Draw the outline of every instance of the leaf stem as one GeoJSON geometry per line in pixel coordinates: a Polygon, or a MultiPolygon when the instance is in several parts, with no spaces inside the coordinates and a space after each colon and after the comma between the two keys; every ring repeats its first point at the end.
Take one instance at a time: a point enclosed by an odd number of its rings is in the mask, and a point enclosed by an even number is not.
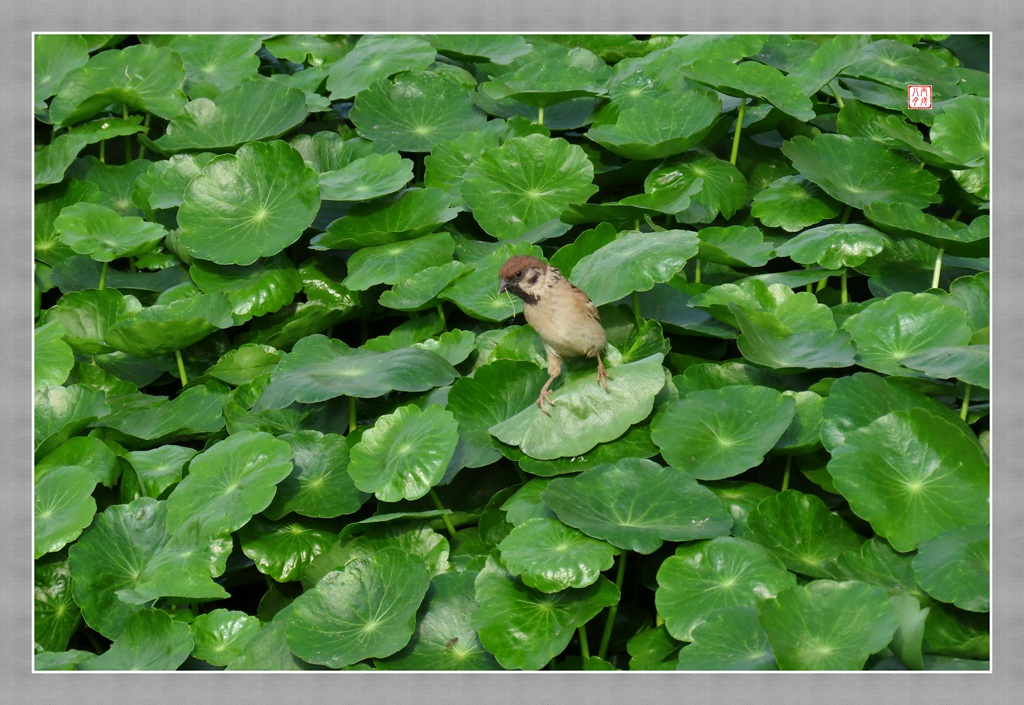
{"type": "MultiPolygon", "coordinates": [[[[147,128],[147,133],[150,125],[150,120],[151,114],[147,112],[145,115],[142,123],[145,128],[147,128]]],[[[140,142],[138,158],[140,160],[144,159],[145,153],[145,145],[140,142]]]]}
{"type": "Polygon", "coordinates": [[[736,126],[734,133],[733,141],[730,158],[730,163],[735,166],[738,156],[739,142],[742,130],[743,121],[745,113],[746,101],[745,97],[741,99],[739,107],[736,126]]]}
{"type": "Polygon", "coordinates": [[[581,625],[577,630],[579,635],[581,656],[584,660],[590,658],[590,654],[588,641],[586,632],[585,625],[581,625]]]}
{"type": "Polygon", "coordinates": [[[841,97],[838,93],[836,89],[833,81],[827,84],[831,92],[836,100],[837,105],[841,110],[844,106],[844,102],[841,97]]]}
{"type": "Polygon", "coordinates": [[[792,456],[787,454],[783,478],[780,491],[785,492],[788,488],[791,475],[792,463],[792,456]]]}
{"type": "Polygon", "coordinates": [[[349,409],[348,432],[350,434],[356,430],[357,426],[357,421],[356,398],[349,396],[349,409]]]}
{"type": "Polygon", "coordinates": [[[188,384],[188,380],[180,350],[174,349],[175,357],[179,373],[181,384],[183,388],[188,384]]]}
{"type": "Polygon", "coordinates": [[[542,126],[544,123],[544,107],[539,105],[538,109],[538,113],[537,124],[542,126]]]}
{"type": "Polygon", "coordinates": [[[695,261],[695,270],[694,283],[701,284],[701,260],[698,256],[695,261]]]}
{"type": "MultiPolygon", "coordinates": [[[[451,537],[455,538],[456,534],[456,530],[449,517],[447,514],[442,514],[441,519],[451,537]]],[[[428,493],[432,501],[435,505],[437,509],[444,511],[446,508],[433,488],[431,488],[428,493]]]]}
{"type": "MultiPolygon", "coordinates": [[[[131,135],[124,135],[125,161],[126,164],[132,161],[131,150],[131,135]]],[[[122,116],[126,121],[129,116],[128,104],[122,102],[122,116]]]]}
{"type": "Polygon", "coordinates": [[[446,324],[446,320],[444,312],[443,305],[439,302],[437,305],[437,312],[440,318],[442,325],[442,330],[445,331],[447,330],[446,324]]]}
{"type": "MultiPolygon", "coordinates": [[[[612,633],[615,619],[617,614],[618,602],[610,606],[600,644],[598,653],[598,657],[605,660],[612,633]]],[[[625,550],[619,555],[616,578],[616,586],[619,591],[621,600],[621,592],[624,581],[627,552],[625,550]]]]}
{"type": "Polygon", "coordinates": [[[964,422],[967,422],[969,404],[972,386],[970,383],[966,383],[964,397],[962,404],[960,416],[964,422]]]}
{"type": "Polygon", "coordinates": [[[639,321],[641,317],[639,303],[638,294],[635,290],[631,295],[631,299],[633,311],[636,320],[639,321]]]}
{"type": "Polygon", "coordinates": [[[944,248],[939,248],[936,258],[933,273],[931,288],[938,288],[939,286],[942,263],[942,259],[944,252],[944,248]]]}
{"type": "Polygon", "coordinates": [[[99,290],[103,290],[105,287],[105,282],[108,270],[109,262],[104,261],[101,267],[101,271],[98,288],[99,290]]]}
{"type": "Polygon", "coordinates": [[[847,269],[844,268],[841,274],[841,303],[848,303],[847,275],[847,269]]]}

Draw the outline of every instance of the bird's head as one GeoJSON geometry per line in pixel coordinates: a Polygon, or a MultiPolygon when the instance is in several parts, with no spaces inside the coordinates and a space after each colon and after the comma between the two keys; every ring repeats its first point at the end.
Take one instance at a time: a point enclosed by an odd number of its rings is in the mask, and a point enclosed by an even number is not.
{"type": "Polygon", "coordinates": [[[516,255],[506,261],[499,271],[499,294],[508,291],[528,303],[536,298],[535,291],[540,285],[539,283],[549,266],[537,258],[525,255],[516,255]]]}

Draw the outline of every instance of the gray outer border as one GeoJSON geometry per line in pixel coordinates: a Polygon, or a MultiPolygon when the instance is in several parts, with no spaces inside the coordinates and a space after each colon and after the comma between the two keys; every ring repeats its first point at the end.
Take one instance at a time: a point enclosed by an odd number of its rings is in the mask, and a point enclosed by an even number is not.
{"type": "Polygon", "coordinates": [[[1013,461],[1011,434],[1024,427],[1019,389],[1022,373],[1018,352],[1024,348],[1024,306],[1005,281],[1024,281],[1016,213],[1001,207],[993,213],[995,267],[993,389],[994,528],[993,547],[995,582],[992,674],[681,674],[661,673],[567,674],[145,674],[31,674],[31,562],[24,557],[31,540],[31,275],[31,32],[255,31],[298,32],[434,31],[559,32],[895,32],[992,33],[995,201],[1017,203],[1024,188],[1024,119],[1020,104],[1024,63],[1018,58],[1024,11],[1003,0],[920,1],[862,0],[841,5],[803,0],[771,0],[690,7],[674,1],[494,0],[382,0],[312,4],[227,0],[191,0],[175,3],[141,0],[132,3],[37,0],[6,9],[3,96],[8,109],[0,115],[4,191],[9,205],[0,216],[4,300],[11,303],[3,311],[2,425],[6,451],[0,528],[4,537],[0,588],[7,604],[3,615],[2,680],[9,697],[22,702],[159,702],[183,699],[196,703],[293,701],[323,694],[336,701],[370,701],[382,697],[410,702],[562,703],[570,697],[590,702],[643,703],[680,699],[695,702],[763,703],[784,700],[792,703],[849,702],[1009,703],[1017,701],[1024,684],[1019,638],[1024,635],[1022,606],[1024,513],[1019,511],[1023,474],[1013,461]]]}

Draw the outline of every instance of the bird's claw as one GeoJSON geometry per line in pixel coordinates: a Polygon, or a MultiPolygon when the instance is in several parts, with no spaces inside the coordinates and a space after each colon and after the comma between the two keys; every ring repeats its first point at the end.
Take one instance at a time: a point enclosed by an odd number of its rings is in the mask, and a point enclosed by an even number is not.
{"type": "Polygon", "coordinates": [[[550,393],[547,389],[543,389],[541,393],[536,402],[541,411],[550,417],[550,413],[544,405],[547,404],[554,405],[555,402],[549,399],[550,393]]]}

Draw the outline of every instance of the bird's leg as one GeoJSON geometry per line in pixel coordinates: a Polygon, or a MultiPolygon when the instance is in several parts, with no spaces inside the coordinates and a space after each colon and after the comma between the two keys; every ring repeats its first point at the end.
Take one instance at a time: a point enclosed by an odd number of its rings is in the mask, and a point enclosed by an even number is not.
{"type": "Polygon", "coordinates": [[[549,378],[542,389],[536,403],[543,412],[550,416],[550,414],[544,404],[549,404],[553,405],[556,402],[549,400],[549,388],[555,379],[560,375],[562,366],[562,358],[553,350],[547,347],[548,366],[549,378]]]}
{"type": "Polygon", "coordinates": [[[598,362],[598,366],[597,379],[599,383],[603,385],[604,389],[608,391],[607,379],[614,379],[607,373],[602,361],[600,354],[597,355],[598,362]]]}

